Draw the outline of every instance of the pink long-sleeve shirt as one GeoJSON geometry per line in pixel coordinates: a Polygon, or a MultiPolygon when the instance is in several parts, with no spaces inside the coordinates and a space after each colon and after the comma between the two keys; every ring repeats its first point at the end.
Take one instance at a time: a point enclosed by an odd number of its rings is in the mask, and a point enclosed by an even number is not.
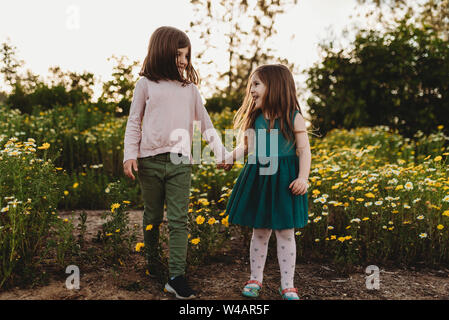
{"type": "Polygon", "coordinates": [[[180,153],[189,158],[192,164],[191,148],[192,142],[194,121],[198,120],[203,138],[207,141],[213,151],[216,162],[221,162],[229,154],[223,145],[220,137],[214,128],[197,88],[193,83],[183,86],[181,82],[169,80],[161,80],[157,83],[142,76],[137,82],[134,91],[124,138],[124,162],[130,159],[135,159],[167,152],[180,153]]]}

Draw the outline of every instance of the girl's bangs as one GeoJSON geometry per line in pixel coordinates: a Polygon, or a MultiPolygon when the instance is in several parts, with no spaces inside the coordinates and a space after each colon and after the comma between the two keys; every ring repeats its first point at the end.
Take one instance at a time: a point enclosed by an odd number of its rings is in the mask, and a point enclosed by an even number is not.
{"type": "Polygon", "coordinates": [[[191,45],[189,39],[184,37],[180,37],[178,40],[178,48],[182,48],[189,47],[189,49],[191,45]]]}

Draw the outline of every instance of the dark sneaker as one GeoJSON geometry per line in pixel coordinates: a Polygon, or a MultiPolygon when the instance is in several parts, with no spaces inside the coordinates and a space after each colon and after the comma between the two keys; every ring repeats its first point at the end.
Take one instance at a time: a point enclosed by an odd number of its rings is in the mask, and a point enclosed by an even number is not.
{"type": "Polygon", "coordinates": [[[190,299],[195,298],[195,292],[191,289],[183,275],[182,275],[175,277],[173,280],[169,279],[165,286],[165,290],[176,295],[176,298],[181,299],[190,299]]]}

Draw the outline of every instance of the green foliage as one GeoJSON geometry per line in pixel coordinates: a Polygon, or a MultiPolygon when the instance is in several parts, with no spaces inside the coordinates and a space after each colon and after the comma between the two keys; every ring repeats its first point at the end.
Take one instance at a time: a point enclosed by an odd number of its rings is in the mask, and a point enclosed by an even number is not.
{"type": "Polygon", "coordinates": [[[133,250],[133,246],[136,241],[137,236],[137,232],[141,230],[137,225],[131,226],[129,222],[129,213],[127,210],[129,201],[123,200],[124,194],[122,185],[117,181],[108,185],[109,190],[107,198],[110,205],[110,210],[103,213],[102,218],[104,222],[100,231],[98,231],[96,241],[101,243],[101,253],[100,255],[102,262],[110,264],[122,264],[124,259],[128,257],[133,250]]]}
{"type": "Polygon", "coordinates": [[[17,48],[10,43],[10,38],[7,41],[1,44],[0,49],[1,64],[0,65],[0,73],[3,74],[5,82],[10,85],[14,84],[16,80],[18,69],[23,65],[23,61],[20,61],[16,56],[16,52],[17,48]]]}
{"type": "Polygon", "coordinates": [[[87,102],[90,98],[87,94],[83,93],[80,89],[75,89],[68,91],[63,85],[58,85],[51,87],[43,83],[38,83],[31,93],[27,93],[23,86],[19,82],[13,85],[13,90],[6,100],[6,104],[17,107],[20,110],[25,113],[31,114],[36,106],[40,106],[42,110],[47,110],[59,106],[75,105],[81,103],[87,102]]]}
{"type": "Polygon", "coordinates": [[[239,109],[243,101],[244,97],[241,92],[238,93],[229,95],[229,96],[223,94],[223,93],[214,95],[206,100],[205,107],[209,112],[213,112],[217,113],[221,112],[227,108],[233,110],[239,109]]]}
{"type": "MultiPolygon", "coordinates": [[[[11,90],[11,94],[0,93],[0,103],[4,102],[7,106],[18,109],[23,113],[36,114],[36,110],[41,111],[52,109],[59,106],[71,106],[76,109],[79,105],[94,104],[92,100],[94,92],[93,88],[96,82],[94,75],[89,72],[78,73],[69,71],[65,72],[58,67],[49,68],[50,76],[44,81],[39,77],[28,70],[25,75],[20,73],[20,69],[25,63],[17,58],[17,48],[8,41],[1,44],[0,49],[1,62],[0,67],[0,73],[11,90]]],[[[109,110],[118,117],[129,113],[134,87],[137,80],[133,73],[139,62],[135,61],[128,65],[126,56],[117,57],[113,56],[107,60],[114,60],[112,79],[103,84],[103,91],[99,100],[95,105],[102,110],[109,110]]]]}
{"type": "Polygon", "coordinates": [[[324,61],[308,70],[309,77],[307,83],[313,95],[307,100],[313,125],[319,128],[324,134],[333,128],[344,128],[349,129],[364,126],[386,125],[391,128],[396,129],[404,136],[411,138],[418,129],[427,134],[433,131],[437,122],[448,128],[449,101],[447,75],[449,71],[449,42],[436,37],[432,29],[423,30],[411,25],[403,23],[395,30],[383,34],[373,31],[361,31],[356,38],[349,52],[333,52],[331,45],[324,48],[325,56],[324,61]]]}
{"type": "Polygon", "coordinates": [[[367,15],[377,15],[377,20],[385,26],[389,27],[392,23],[391,19],[396,21],[404,19],[409,19],[410,21],[414,21],[425,28],[429,27],[434,30],[438,37],[448,40],[449,28],[449,19],[446,18],[449,16],[449,0],[433,0],[419,1],[419,6],[415,1],[397,0],[357,0],[358,3],[365,4],[373,4],[376,6],[367,15]],[[385,14],[384,10],[385,10],[390,14],[385,14]]]}
{"type": "MultiPolygon", "coordinates": [[[[32,140],[22,142],[15,138],[7,140],[4,135],[0,135],[0,141],[4,148],[0,154],[0,205],[1,209],[0,216],[0,286],[20,280],[19,274],[34,274],[36,265],[47,253],[47,244],[54,240],[57,244],[59,239],[67,239],[64,225],[56,214],[56,207],[62,195],[61,184],[61,177],[48,157],[45,147],[41,150],[36,150],[36,146],[32,140]],[[35,153],[42,154],[42,159],[35,153]]],[[[64,259],[63,249],[60,245],[55,259],[59,263],[63,263],[64,259]]]]}
{"type": "Polygon", "coordinates": [[[449,155],[448,148],[441,147],[441,132],[434,137],[425,139],[420,134],[418,142],[405,139],[396,133],[390,132],[382,127],[349,130],[333,130],[323,139],[312,141],[313,166],[310,174],[311,184],[309,191],[309,225],[301,231],[298,241],[308,254],[320,254],[340,264],[341,270],[349,270],[351,265],[374,262],[379,263],[393,262],[408,265],[418,262],[423,262],[429,266],[441,264],[449,258],[449,248],[446,244],[449,234],[446,229],[449,219],[448,171],[444,168],[449,155]],[[422,150],[433,151],[427,155],[415,153],[416,144],[426,143],[422,150]]]}
{"type": "Polygon", "coordinates": [[[128,115],[132,100],[133,91],[137,80],[133,73],[135,67],[139,65],[139,61],[134,61],[127,65],[127,58],[124,56],[119,57],[113,56],[107,60],[114,60],[115,62],[112,75],[113,79],[104,83],[103,84],[103,91],[99,101],[117,104],[115,111],[118,116],[128,115]]]}
{"type": "Polygon", "coordinates": [[[94,77],[92,73],[85,72],[81,74],[74,72],[64,72],[58,67],[50,68],[51,76],[51,84],[47,84],[29,71],[27,76],[16,75],[15,81],[10,83],[12,91],[6,99],[6,104],[20,110],[24,113],[32,114],[37,107],[40,111],[52,109],[57,106],[75,106],[79,104],[87,103],[92,99],[93,93],[94,77]]]}

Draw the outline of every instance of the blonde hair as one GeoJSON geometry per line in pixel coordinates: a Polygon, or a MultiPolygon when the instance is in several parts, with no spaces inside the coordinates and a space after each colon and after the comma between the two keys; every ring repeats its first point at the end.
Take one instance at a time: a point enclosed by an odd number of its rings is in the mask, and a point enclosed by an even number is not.
{"type": "Polygon", "coordinates": [[[243,137],[242,133],[251,128],[254,128],[256,117],[262,112],[270,117],[269,129],[274,128],[274,124],[275,118],[279,118],[280,129],[287,141],[294,141],[294,133],[293,114],[296,109],[302,116],[302,114],[296,94],[296,89],[294,80],[290,71],[286,66],[279,64],[265,65],[260,66],[253,71],[248,82],[244,99],[242,104],[234,116],[234,129],[238,129],[240,134],[238,139],[244,139],[245,149],[248,146],[247,137],[243,137]],[[267,88],[263,99],[262,105],[260,109],[255,109],[255,102],[251,94],[251,79],[255,74],[267,88]]]}

